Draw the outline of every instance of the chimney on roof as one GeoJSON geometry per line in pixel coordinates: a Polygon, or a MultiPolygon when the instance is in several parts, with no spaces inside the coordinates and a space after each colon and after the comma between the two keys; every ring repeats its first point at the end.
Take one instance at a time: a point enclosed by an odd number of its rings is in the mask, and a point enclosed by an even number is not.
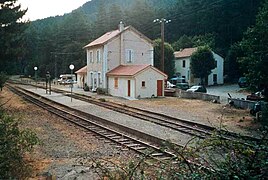
{"type": "Polygon", "coordinates": [[[120,21],[119,26],[119,30],[121,33],[124,29],[124,25],[122,21],[120,21]]]}

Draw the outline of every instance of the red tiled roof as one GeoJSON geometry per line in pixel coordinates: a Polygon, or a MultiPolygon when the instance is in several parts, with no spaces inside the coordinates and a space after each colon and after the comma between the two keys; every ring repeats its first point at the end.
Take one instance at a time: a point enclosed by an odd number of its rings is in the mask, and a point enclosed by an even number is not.
{"type": "Polygon", "coordinates": [[[149,64],[144,64],[146,65],[121,65],[115,68],[107,73],[107,76],[132,76],[136,74],[146,68],[150,66],[149,64]]]}
{"type": "Polygon", "coordinates": [[[99,45],[103,44],[112,38],[120,34],[120,31],[118,30],[113,30],[115,31],[108,32],[103,35],[95,40],[84,47],[85,48],[97,45],[99,45]]]}
{"type": "Polygon", "coordinates": [[[87,66],[85,66],[75,72],[76,74],[81,73],[87,73],[87,66]]]}
{"type": "Polygon", "coordinates": [[[115,68],[107,73],[107,76],[134,76],[138,73],[149,67],[150,67],[156,71],[160,73],[166,77],[167,77],[167,75],[161,71],[154,67],[149,64],[145,64],[143,65],[121,65],[115,68]]]}
{"type": "Polygon", "coordinates": [[[137,30],[131,26],[128,26],[126,27],[120,32],[118,29],[113,31],[108,32],[103,35],[92,42],[85,46],[83,47],[86,48],[98,45],[102,45],[109,41],[111,39],[119,35],[125,31],[129,29],[130,29],[136,33],[140,35],[140,37],[144,38],[146,40],[151,43],[152,43],[152,41],[144,35],[137,30]]]}
{"type": "Polygon", "coordinates": [[[175,59],[176,58],[190,57],[197,49],[198,48],[196,48],[187,48],[183,49],[179,51],[174,52],[175,59]]]}

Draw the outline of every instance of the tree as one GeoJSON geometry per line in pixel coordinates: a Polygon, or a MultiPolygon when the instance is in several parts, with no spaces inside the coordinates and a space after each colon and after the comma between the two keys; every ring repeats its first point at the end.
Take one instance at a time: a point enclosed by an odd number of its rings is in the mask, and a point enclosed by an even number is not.
{"type": "Polygon", "coordinates": [[[10,73],[15,70],[17,66],[15,64],[18,59],[18,57],[23,56],[23,52],[22,49],[23,49],[21,41],[22,41],[22,34],[25,29],[25,25],[26,23],[21,20],[21,19],[26,12],[28,10],[21,10],[21,6],[17,4],[17,0],[1,0],[0,3],[0,58],[0,69],[10,73]]]}
{"type": "Polygon", "coordinates": [[[115,29],[117,29],[119,22],[123,20],[123,13],[119,5],[115,4],[112,4],[110,8],[109,9],[108,15],[109,13],[108,19],[109,17],[108,23],[108,27],[109,31],[115,29]]]}
{"type": "Polygon", "coordinates": [[[125,12],[126,16],[126,24],[128,24],[134,27],[140,31],[140,32],[144,33],[147,37],[152,38],[156,27],[160,29],[158,25],[154,27],[153,21],[155,17],[155,13],[152,7],[149,5],[148,4],[146,0],[136,0],[134,5],[130,9],[129,11],[128,8],[125,12]],[[141,17],[142,15],[142,19],[141,17]]]}
{"type": "Polygon", "coordinates": [[[193,47],[206,46],[208,46],[213,49],[215,48],[215,35],[210,33],[202,35],[197,35],[193,37],[192,36],[192,41],[194,45],[193,47]]]}
{"type": "Polygon", "coordinates": [[[95,25],[95,31],[97,32],[97,36],[100,36],[104,34],[106,32],[111,30],[108,30],[108,17],[106,7],[104,4],[105,4],[105,1],[101,0],[100,0],[98,8],[96,20],[95,25]]]}
{"type": "Polygon", "coordinates": [[[200,46],[202,47],[198,47],[197,51],[192,54],[190,61],[191,61],[190,65],[191,69],[191,73],[193,74],[195,78],[200,78],[202,86],[204,84],[203,79],[213,72],[211,70],[215,68],[216,66],[215,60],[212,52],[208,46],[200,46]]]}
{"type": "MultiPolygon", "coordinates": [[[[170,77],[174,75],[175,60],[174,62],[174,51],[172,47],[169,43],[165,43],[164,46],[165,55],[164,56],[164,72],[170,77]]],[[[154,42],[154,66],[159,69],[160,69],[161,53],[161,39],[156,39],[154,42]]]]}
{"type": "Polygon", "coordinates": [[[175,51],[179,51],[180,49],[196,47],[203,46],[208,46],[214,49],[215,47],[215,35],[210,33],[208,34],[192,36],[188,36],[184,35],[180,37],[178,41],[174,42],[172,45],[175,51]]]}
{"type": "Polygon", "coordinates": [[[178,41],[174,42],[172,45],[175,51],[179,51],[180,49],[189,48],[193,47],[194,43],[193,45],[192,38],[185,35],[184,35],[180,37],[178,41]]]}
{"type": "Polygon", "coordinates": [[[238,78],[242,76],[243,74],[243,69],[239,67],[238,57],[240,57],[244,54],[239,44],[240,43],[237,43],[233,44],[227,54],[227,56],[225,60],[225,64],[224,65],[225,73],[227,76],[227,81],[234,83],[234,82],[231,81],[234,81],[234,79],[237,83],[238,78]]]}
{"type": "MultiPolygon", "coordinates": [[[[268,20],[267,22],[268,16],[268,0],[265,0],[262,7],[259,12],[256,19],[256,24],[253,28],[249,28],[245,34],[244,39],[239,43],[244,53],[244,56],[239,58],[239,61],[241,66],[245,72],[245,74],[251,85],[262,88],[266,87],[265,88],[267,93],[268,85],[268,48],[268,20]]],[[[268,92],[265,96],[267,97],[268,92]]]]}

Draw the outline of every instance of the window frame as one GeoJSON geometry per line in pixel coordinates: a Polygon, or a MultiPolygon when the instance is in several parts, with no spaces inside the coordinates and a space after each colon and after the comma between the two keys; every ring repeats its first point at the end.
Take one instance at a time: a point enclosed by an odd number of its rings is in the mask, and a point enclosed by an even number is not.
{"type": "Polygon", "coordinates": [[[102,84],[101,79],[101,72],[99,72],[97,73],[98,79],[98,86],[100,86],[102,84]]]}
{"type": "Polygon", "coordinates": [[[146,88],[146,82],[144,81],[142,81],[142,87],[141,85],[142,88],[146,88]]]}
{"type": "Polygon", "coordinates": [[[96,62],[99,63],[101,58],[100,55],[101,57],[100,53],[101,55],[100,50],[99,48],[96,52],[96,62]]]}
{"type": "Polygon", "coordinates": [[[126,49],[126,62],[128,63],[132,63],[133,61],[133,50],[131,49],[126,49]]]}
{"type": "Polygon", "coordinates": [[[114,77],[114,88],[117,89],[118,89],[118,86],[119,82],[118,84],[119,80],[118,77],[114,77]]]}
{"type": "Polygon", "coordinates": [[[89,51],[89,62],[92,63],[94,62],[93,53],[93,51],[89,51]]]}
{"type": "Polygon", "coordinates": [[[183,60],[182,63],[182,68],[185,68],[186,66],[186,60],[183,60]]]}

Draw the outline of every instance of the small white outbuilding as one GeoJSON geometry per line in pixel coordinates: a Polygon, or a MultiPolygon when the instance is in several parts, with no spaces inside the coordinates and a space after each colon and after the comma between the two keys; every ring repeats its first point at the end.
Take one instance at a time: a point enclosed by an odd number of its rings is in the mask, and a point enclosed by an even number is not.
{"type": "Polygon", "coordinates": [[[164,96],[164,85],[166,78],[167,80],[167,75],[160,71],[156,68],[151,65],[145,64],[147,65],[121,65],[112,70],[107,73],[108,81],[108,87],[109,87],[108,91],[110,95],[122,97],[141,98],[155,97],[160,96],[164,96]]]}

